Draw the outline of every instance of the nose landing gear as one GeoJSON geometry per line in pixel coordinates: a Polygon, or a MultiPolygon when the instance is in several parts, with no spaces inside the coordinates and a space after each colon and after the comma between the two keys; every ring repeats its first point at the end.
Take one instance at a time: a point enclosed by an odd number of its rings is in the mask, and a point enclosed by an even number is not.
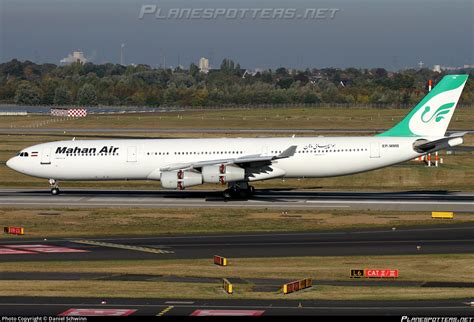
{"type": "Polygon", "coordinates": [[[58,183],[55,179],[49,179],[49,183],[51,187],[51,195],[59,195],[60,193],[60,191],[58,183]]]}

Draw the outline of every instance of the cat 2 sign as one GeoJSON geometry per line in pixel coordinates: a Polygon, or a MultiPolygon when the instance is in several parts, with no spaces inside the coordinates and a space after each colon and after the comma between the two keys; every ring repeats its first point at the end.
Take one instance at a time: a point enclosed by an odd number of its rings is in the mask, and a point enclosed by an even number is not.
{"type": "Polygon", "coordinates": [[[393,270],[387,269],[383,270],[375,269],[365,269],[365,277],[370,278],[398,278],[398,270],[393,270]]]}
{"type": "Polygon", "coordinates": [[[399,270],[385,269],[351,269],[351,272],[350,277],[353,278],[398,278],[399,276],[399,270]]]}

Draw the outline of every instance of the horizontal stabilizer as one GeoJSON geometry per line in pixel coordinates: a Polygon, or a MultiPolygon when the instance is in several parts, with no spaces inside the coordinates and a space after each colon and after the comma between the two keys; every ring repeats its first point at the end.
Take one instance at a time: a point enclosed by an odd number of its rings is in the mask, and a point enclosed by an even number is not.
{"type": "Polygon", "coordinates": [[[423,153],[429,153],[434,152],[452,147],[459,145],[463,143],[463,136],[468,132],[457,132],[459,133],[454,133],[447,137],[438,140],[423,142],[420,144],[415,143],[414,148],[416,152],[423,153]]]}

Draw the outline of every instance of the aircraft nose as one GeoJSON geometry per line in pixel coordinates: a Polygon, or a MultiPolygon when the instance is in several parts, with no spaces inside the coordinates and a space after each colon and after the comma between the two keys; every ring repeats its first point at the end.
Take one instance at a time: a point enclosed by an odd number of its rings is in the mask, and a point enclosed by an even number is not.
{"type": "Polygon", "coordinates": [[[16,157],[12,157],[14,158],[10,158],[6,163],[7,167],[11,168],[9,169],[17,170],[15,165],[17,162],[16,157]]]}

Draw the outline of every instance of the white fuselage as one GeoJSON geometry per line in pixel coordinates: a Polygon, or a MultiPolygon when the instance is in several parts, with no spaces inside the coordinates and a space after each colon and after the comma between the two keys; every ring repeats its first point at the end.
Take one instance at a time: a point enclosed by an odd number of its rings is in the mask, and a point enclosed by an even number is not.
{"type": "Polygon", "coordinates": [[[233,138],[211,139],[134,139],[112,140],[78,140],[50,142],[29,147],[23,150],[28,156],[15,156],[6,163],[9,167],[19,172],[32,176],[43,178],[61,180],[160,180],[160,169],[172,164],[242,157],[248,155],[277,155],[291,146],[297,146],[297,152],[291,157],[272,161],[271,172],[263,172],[250,177],[249,181],[263,180],[280,177],[325,177],[347,175],[385,167],[412,159],[420,155],[413,148],[414,141],[420,138],[400,137],[302,137],[298,138],[233,138]]]}

